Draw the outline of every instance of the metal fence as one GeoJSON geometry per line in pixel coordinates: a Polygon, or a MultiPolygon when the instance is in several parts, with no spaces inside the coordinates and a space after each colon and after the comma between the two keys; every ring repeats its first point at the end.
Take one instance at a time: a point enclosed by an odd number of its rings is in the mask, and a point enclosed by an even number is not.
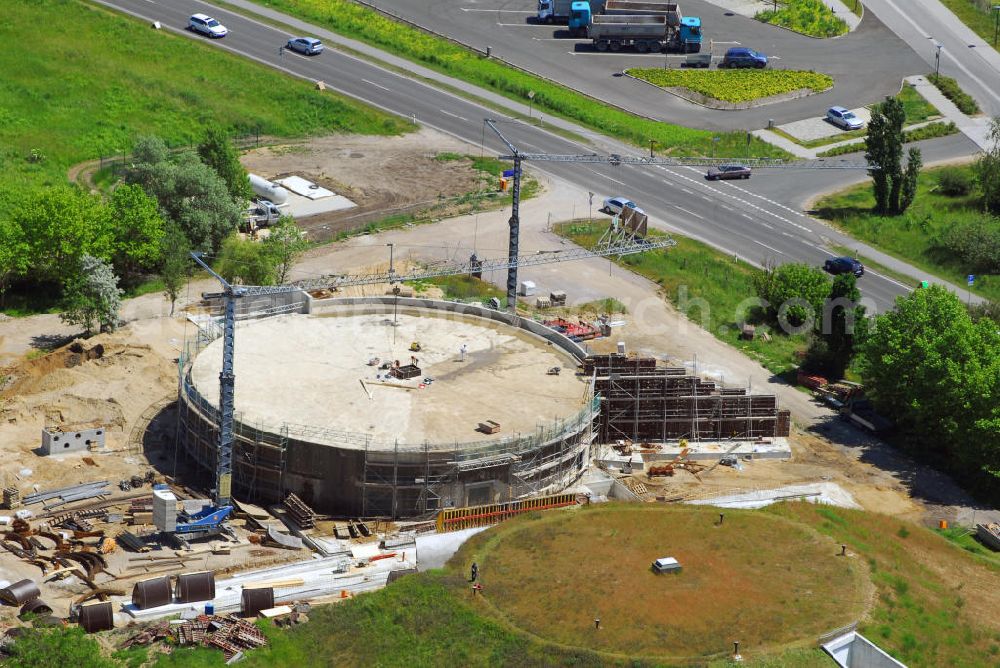
{"type": "MultiPolygon", "coordinates": [[[[132,154],[120,153],[99,154],[99,171],[109,169],[114,176],[118,177],[123,175],[126,167],[131,163],[132,154]]],[[[236,147],[241,150],[260,147],[261,137],[259,127],[252,132],[233,135],[231,139],[236,147]]],[[[171,154],[187,150],[193,150],[197,147],[197,143],[190,140],[187,144],[177,145],[170,147],[171,154]]]]}

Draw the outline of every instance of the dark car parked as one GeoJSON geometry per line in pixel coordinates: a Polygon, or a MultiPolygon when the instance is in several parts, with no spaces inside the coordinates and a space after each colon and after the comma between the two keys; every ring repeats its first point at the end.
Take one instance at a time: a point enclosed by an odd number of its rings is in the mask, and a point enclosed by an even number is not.
{"type": "Polygon", "coordinates": [[[864,267],[861,262],[851,257],[836,257],[825,261],[823,269],[829,273],[836,275],[847,273],[851,273],[860,278],[864,273],[864,267]]]}
{"type": "Polygon", "coordinates": [[[737,164],[729,164],[711,167],[706,174],[707,180],[734,179],[749,179],[751,175],[751,168],[745,165],[737,164]]]}
{"type": "Polygon", "coordinates": [[[745,47],[734,47],[728,49],[719,65],[720,68],[766,68],[768,61],[767,55],[745,47]]]}

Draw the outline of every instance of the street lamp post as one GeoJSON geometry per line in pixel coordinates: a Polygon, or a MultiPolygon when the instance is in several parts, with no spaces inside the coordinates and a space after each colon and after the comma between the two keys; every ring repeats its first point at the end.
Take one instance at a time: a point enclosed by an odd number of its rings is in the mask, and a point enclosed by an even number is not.
{"type": "Polygon", "coordinates": [[[992,5],[991,10],[993,11],[995,18],[995,24],[994,39],[993,41],[995,49],[997,47],[998,37],[998,32],[1000,32],[1000,5],[992,5]]]}
{"type": "Polygon", "coordinates": [[[529,119],[533,118],[532,117],[532,105],[535,94],[534,90],[529,90],[527,95],[529,100],[529,119]]]}
{"type": "Polygon", "coordinates": [[[940,61],[941,53],[943,48],[943,44],[939,43],[935,43],[936,50],[935,59],[935,74],[936,78],[939,77],[940,67],[940,61]]]}

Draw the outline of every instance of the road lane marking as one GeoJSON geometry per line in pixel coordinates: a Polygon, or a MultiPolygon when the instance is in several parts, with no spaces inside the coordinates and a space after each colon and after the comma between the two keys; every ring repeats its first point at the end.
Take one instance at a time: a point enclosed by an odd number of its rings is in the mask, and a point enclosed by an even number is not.
{"type": "Polygon", "coordinates": [[[537,11],[525,10],[497,9],[475,8],[469,8],[461,7],[460,10],[464,12],[492,12],[511,13],[532,15],[536,15],[537,11]]]}
{"type": "Polygon", "coordinates": [[[680,206],[674,205],[676,209],[677,209],[697,218],[705,221],[704,217],[692,211],[686,209],[680,206]]]}
{"type": "Polygon", "coordinates": [[[753,239],[749,239],[754,243],[759,245],[779,255],[784,255],[783,252],[768,245],[753,239]]]}
{"type": "Polygon", "coordinates": [[[392,90],[387,87],[377,83],[371,81],[366,79],[361,79],[361,81],[370,85],[388,92],[392,92],[392,90]]]}
{"type": "Polygon", "coordinates": [[[441,109],[440,112],[446,115],[468,122],[468,119],[465,118],[461,116],[445,110],[441,109]]]}

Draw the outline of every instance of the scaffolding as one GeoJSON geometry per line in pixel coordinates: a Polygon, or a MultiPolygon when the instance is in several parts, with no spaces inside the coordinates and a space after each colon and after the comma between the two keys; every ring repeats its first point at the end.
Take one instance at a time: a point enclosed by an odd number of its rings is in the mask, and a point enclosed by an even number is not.
{"type": "Polygon", "coordinates": [[[721,388],[716,383],[688,374],[684,368],[655,367],[655,360],[645,360],[614,356],[620,359],[588,359],[589,368],[596,374],[594,391],[601,397],[599,440],[606,443],[625,438],[635,442],[664,442],[682,439],[691,441],[739,439],[747,440],[788,435],[790,424],[788,411],[779,410],[776,397],[772,395],[749,395],[744,388],[721,388]]]}

